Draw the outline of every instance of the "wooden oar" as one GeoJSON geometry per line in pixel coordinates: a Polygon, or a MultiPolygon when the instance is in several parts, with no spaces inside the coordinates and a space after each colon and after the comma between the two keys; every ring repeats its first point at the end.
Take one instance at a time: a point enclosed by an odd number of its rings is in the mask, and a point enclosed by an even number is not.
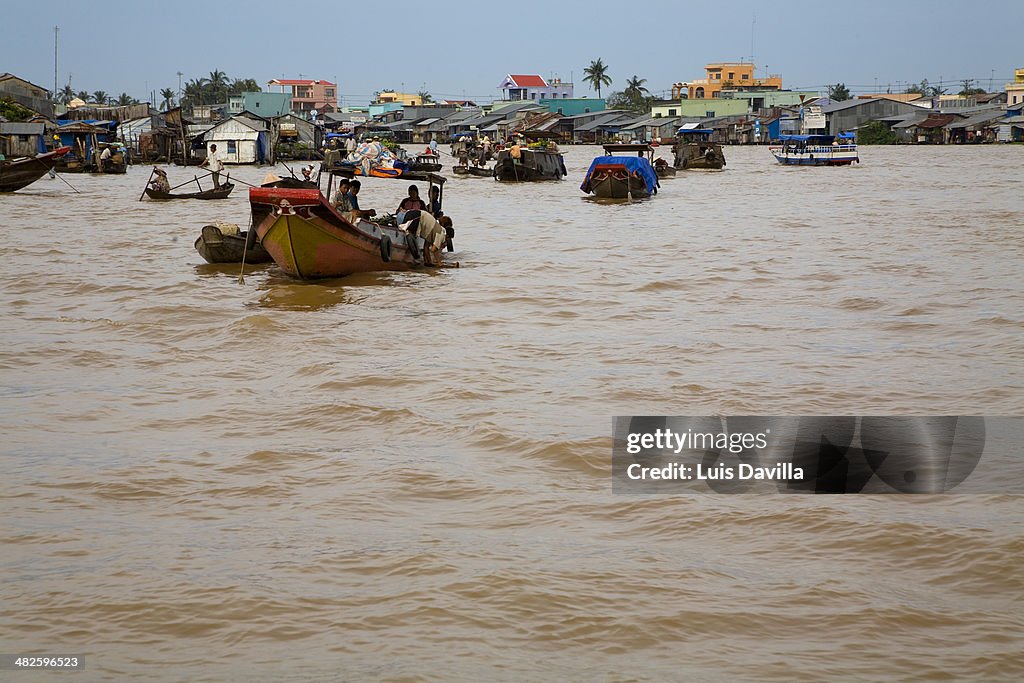
{"type": "MultiPolygon", "coordinates": [[[[77,193],[82,193],[72,185],[65,179],[59,174],[54,174],[59,178],[73,190],[77,193]]],[[[52,165],[49,169],[52,174],[54,171],[52,165]]],[[[42,164],[43,162],[37,158],[35,160],[42,164]]]]}
{"type": "Polygon", "coordinates": [[[138,201],[142,202],[140,201],[145,197],[146,189],[148,189],[149,184],[152,179],[155,172],[155,166],[151,171],[151,173],[147,180],[146,184],[140,196],[138,201]]]}

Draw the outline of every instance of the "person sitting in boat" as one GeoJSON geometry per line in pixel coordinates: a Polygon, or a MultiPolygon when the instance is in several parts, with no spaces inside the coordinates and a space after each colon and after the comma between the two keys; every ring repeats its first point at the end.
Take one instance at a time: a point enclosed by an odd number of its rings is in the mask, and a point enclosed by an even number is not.
{"type": "Polygon", "coordinates": [[[429,207],[419,196],[418,187],[414,184],[409,186],[408,191],[408,196],[403,199],[396,210],[396,216],[401,224],[401,214],[405,212],[413,210],[428,211],[429,207]]]}
{"type": "Polygon", "coordinates": [[[406,213],[404,217],[404,222],[399,225],[402,230],[413,236],[417,236],[424,240],[424,265],[441,266],[441,250],[445,245],[448,239],[454,236],[454,230],[452,226],[452,220],[447,216],[436,219],[426,211],[413,210],[406,213]]]}
{"type": "Polygon", "coordinates": [[[513,160],[514,163],[520,163],[522,156],[522,148],[520,143],[517,139],[510,149],[510,156],[513,160]]]}
{"type": "Polygon", "coordinates": [[[360,180],[352,180],[349,185],[349,189],[346,196],[349,207],[349,212],[354,219],[372,217],[376,215],[375,209],[360,210],[357,196],[361,186],[360,180]]]}
{"type": "Polygon", "coordinates": [[[429,211],[434,217],[439,219],[443,214],[441,207],[440,196],[440,188],[436,185],[431,185],[428,192],[428,197],[429,211]]]}
{"type": "Polygon", "coordinates": [[[331,199],[331,206],[340,213],[352,211],[348,201],[348,194],[350,187],[350,179],[342,177],[339,181],[338,187],[331,199]]]}
{"type": "Polygon", "coordinates": [[[155,168],[153,171],[156,177],[149,183],[150,187],[155,191],[163,193],[169,193],[171,188],[165,171],[159,168],[155,168]]]}

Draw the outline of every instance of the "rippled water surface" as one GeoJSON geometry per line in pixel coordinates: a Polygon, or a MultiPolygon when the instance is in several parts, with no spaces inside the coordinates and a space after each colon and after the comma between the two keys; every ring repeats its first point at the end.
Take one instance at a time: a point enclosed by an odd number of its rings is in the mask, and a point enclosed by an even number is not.
{"type": "MultiPolygon", "coordinates": [[[[2,273],[0,560],[0,652],[82,653],[88,666],[75,680],[1014,680],[1024,679],[1024,532],[1020,497],[621,496],[610,493],[610,417],[629,414],[1024,414],[1024,205],[1020,190],[1022,147],[864,148],[860,167],[833,169],[779,168],[764,148],[727,148],[727,171],[681,173],[649,201],[608,205],[584,199],[577,187],[596,147],[568,148],[566,182],[519,185],[452,176],[444,203],[455,222],[458,270],[358,276],[314,283],[291,281],[272,266],[247,267],[206,265],[191,246],[204,222],[248,222],[246,188],[222,202],[137,202],[150,169],[137,166],[121,177],[63,176],[82,192],[45,178],[14,195],[0,195],[2,273]]],[[[362,205],[394,210],[406,184],[370,179],[361,193],[362,205]]],[[[268,169],[240,168],[232,175],[258,183],[268,169]]],[[[171,168],[171,182],[186,181],[194,171],[171,168]]]]}

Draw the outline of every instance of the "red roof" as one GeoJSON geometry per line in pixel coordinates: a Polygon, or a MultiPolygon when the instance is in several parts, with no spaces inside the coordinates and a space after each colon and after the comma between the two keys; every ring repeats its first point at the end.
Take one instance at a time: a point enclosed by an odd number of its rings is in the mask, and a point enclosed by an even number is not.
{"type": "Polygon", "coordinates": [[[541,76],[537,75],[518,75],[510,74],[509,76],[518,87],[547,87],[547,84],[541,76]]]}
{"type": "Polygon", "coordinates": [[[317,84],[329,86],[335,86],[336,84],[323,80],[291,79],[274,79],[268,83],[274,85],[312,85],[317,84]]]}

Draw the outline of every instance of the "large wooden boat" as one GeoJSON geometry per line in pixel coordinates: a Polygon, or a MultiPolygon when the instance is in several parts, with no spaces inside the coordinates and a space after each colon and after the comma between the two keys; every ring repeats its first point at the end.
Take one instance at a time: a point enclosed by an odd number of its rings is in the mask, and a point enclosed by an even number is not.
{"type": "Polygon", "coordinates": [[[590,167],[580,188],[583,192],[591,193],[600,198],[615,199],[645,198],[657,193],[659,181],[649,157],[653,156],[653,149],[646,143],[639,144],[606,144],[604,147],[606,154],[595,158],[590,167]],[[626,156],[622,154],[636,152],[636,156],[626,156]]]}
{"type": "Polygon", "coordinates": [[[409,235],[395,226],[379,225],[363,219],[352,220],[334,210],[318,189],[251,188],[250,199],[255,229],[261,244],[277,265],[290,275],[304,279],[339,277],[361,272],[409,270],[419,265],[423,249],[423,239],[409,235]]]}
{"type": "Polygon", "coordinates": [[[676,140],[673,146],[675,168],[690,170],[721,170],[726,164],[725,156],[720,144],[712,141],[711,137],[714,131],[709,129],[681,128],[677,131],[676,140]]]}
{"type": "Polygon", "coordinates": [[[850,165],[855,162],[859,162],[859,152],[851,134],[841,134],[840,136],[824,135],[780,135],[781,145],[773,145],[768,148],[779,163],[785,165],[832,166],[850,165]]]}
{"type": "Polygon", "coordinates": [[[493,174],[496,180],[507,182],[522,182],[548,180],[561,180],[567,173],[563,157],[552,142],[559,137],[557,133],[546,131],[530,131],[523,134],[526,139],[534,141],[531,145],[520,145],[520,157],[518,161],[512,157],[511,149],[505,149],[497,153],[493,174]]]}
{"type": "Polygon", "coordinates": [[[240,233],[237,225],[218,224],[204,226],[194,244],[195,250],[209,263],[243,263],[266,263],[272,260],[269,254],[256,239],[256,233],[251,230],[240,233]]]}
{"type": "Polygon", "coordinates": [[[70,151],[70,147],[62,147],[53,151],[31,157],[18,158],[0,161],[0,192],[14,192],[31,184],[53,169],[59,159],[70,151]]]}
{"type": "Polygon", "coordinates": [[[219,187],[190,193],[179,193],[161,192],[149,187],[145,188],[145,193],[149,198],[159,200],[192,199],[208,200],[217,199],[224,199],[228,197],[234,188],[234,184],[229,182],[223,184],[219,187]]]}

